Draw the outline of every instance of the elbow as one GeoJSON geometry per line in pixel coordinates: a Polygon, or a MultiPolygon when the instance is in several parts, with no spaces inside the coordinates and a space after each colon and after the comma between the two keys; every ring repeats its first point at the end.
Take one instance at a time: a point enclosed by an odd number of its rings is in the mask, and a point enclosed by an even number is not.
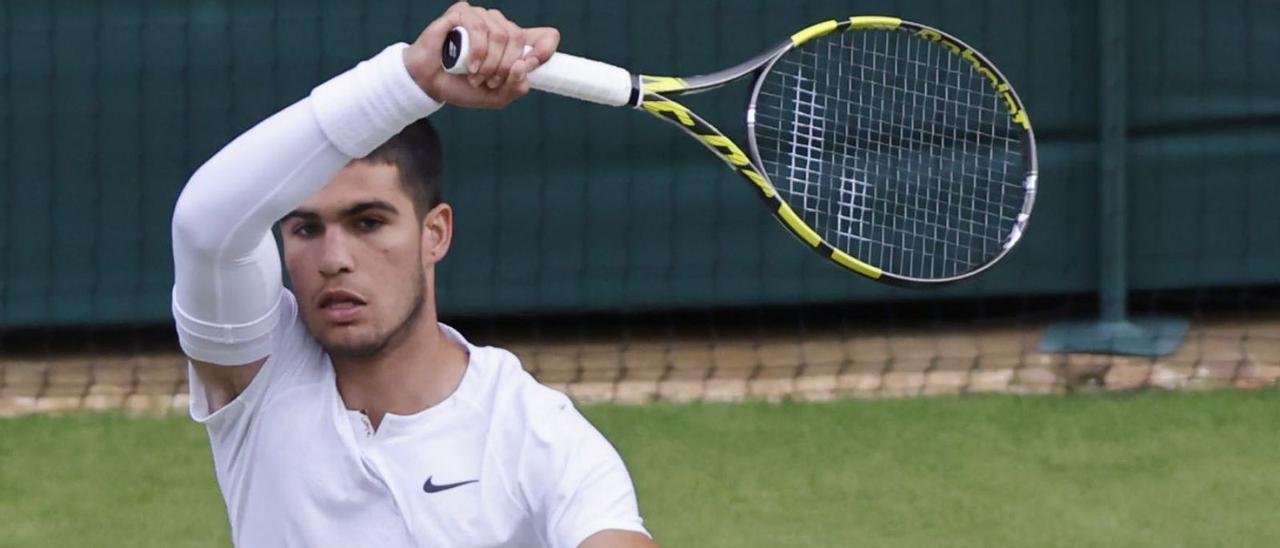
{"type": "Polygon", "coordinates": [[[226,219],[219,219],[215,212],[219,209],[216,200],[216,194],[210,191],[211,182],[202,177],[203,169],[197,171],[189,180],[180,195],[174,207],[171,230],[174,247],[210,256],[216,254],[223,240],[218,220],[225,224],[226,219]]]}

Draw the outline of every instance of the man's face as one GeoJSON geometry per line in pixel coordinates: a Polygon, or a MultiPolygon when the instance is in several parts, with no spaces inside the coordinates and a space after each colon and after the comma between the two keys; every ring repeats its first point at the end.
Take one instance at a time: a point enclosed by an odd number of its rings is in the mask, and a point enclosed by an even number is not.
{"type": "Polygon", "coordinates": [[[281,221],[286,263],[303,319],[313,335],[332,356],[367,357],[378,353],[412,328],[423,307],[431,268],[447,248],[452,215],[447,205],[439,206],[420,224],[408,195],[403,191],[396,166],[354,162],[346,166],[319,192],[281,221]],[[449,226],[440,234],[441,222],[449,226]]]}

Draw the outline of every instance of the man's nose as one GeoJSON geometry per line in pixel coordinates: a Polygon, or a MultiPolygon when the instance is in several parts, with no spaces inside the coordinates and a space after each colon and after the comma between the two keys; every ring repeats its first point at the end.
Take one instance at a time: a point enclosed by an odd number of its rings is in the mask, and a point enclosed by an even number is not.
{"type": "Polygon", "coordinates": [[[335,276],[352,271],[353,263],[348,247],[348,241],[342,230],[332,230],[325,230],[322,254],[319,267],[321,274],[327,277],[335,276]]]}

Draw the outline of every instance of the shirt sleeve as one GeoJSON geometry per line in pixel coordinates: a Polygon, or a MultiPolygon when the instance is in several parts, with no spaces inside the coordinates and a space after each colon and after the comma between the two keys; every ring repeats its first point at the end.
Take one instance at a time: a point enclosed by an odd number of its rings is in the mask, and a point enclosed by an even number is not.
{"type": "Polygon", "coordinates": [[[425,117],[441,106],[415,84],[403,63],[404,44],[398,44],[314,89],[311,95],[254,126],[208,160],[188,181],[175,207],[172,228],[175,275],[172,308],[181,346],[189,358],[228,366],[249,363],[271,354],[272,333],[281,319],[282,285],[280,260],[271,228],[274,223],[319,190],[351,159],[364,156],[418,118],[425,117]]]}
{"type": "Polygon", "coordinates": [[[575,548],[594,533],[609,529],[633,531],[648,535],[642,524],[632,480],[619,454],[606,438],[577,411],[567,397],[556,393],[560,401],[542,416],[530,418],[534,423],[526,438],[524,466],[521,471],[521,484],[532,488],[531,498],[548,545],[557,548],[575,548]]]}

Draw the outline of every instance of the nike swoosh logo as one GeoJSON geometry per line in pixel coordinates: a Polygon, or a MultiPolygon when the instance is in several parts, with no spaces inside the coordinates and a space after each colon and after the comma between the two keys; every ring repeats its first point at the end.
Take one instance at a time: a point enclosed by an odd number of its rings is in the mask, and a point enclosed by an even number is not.
{"type": "Polygon", "coordinates": [[[424,493],[436,493],[472,483],[478,482],[478,480],[471,480],[447,484],[433,484],[432,477],[429,476],[423,486],[424,493]]]}

